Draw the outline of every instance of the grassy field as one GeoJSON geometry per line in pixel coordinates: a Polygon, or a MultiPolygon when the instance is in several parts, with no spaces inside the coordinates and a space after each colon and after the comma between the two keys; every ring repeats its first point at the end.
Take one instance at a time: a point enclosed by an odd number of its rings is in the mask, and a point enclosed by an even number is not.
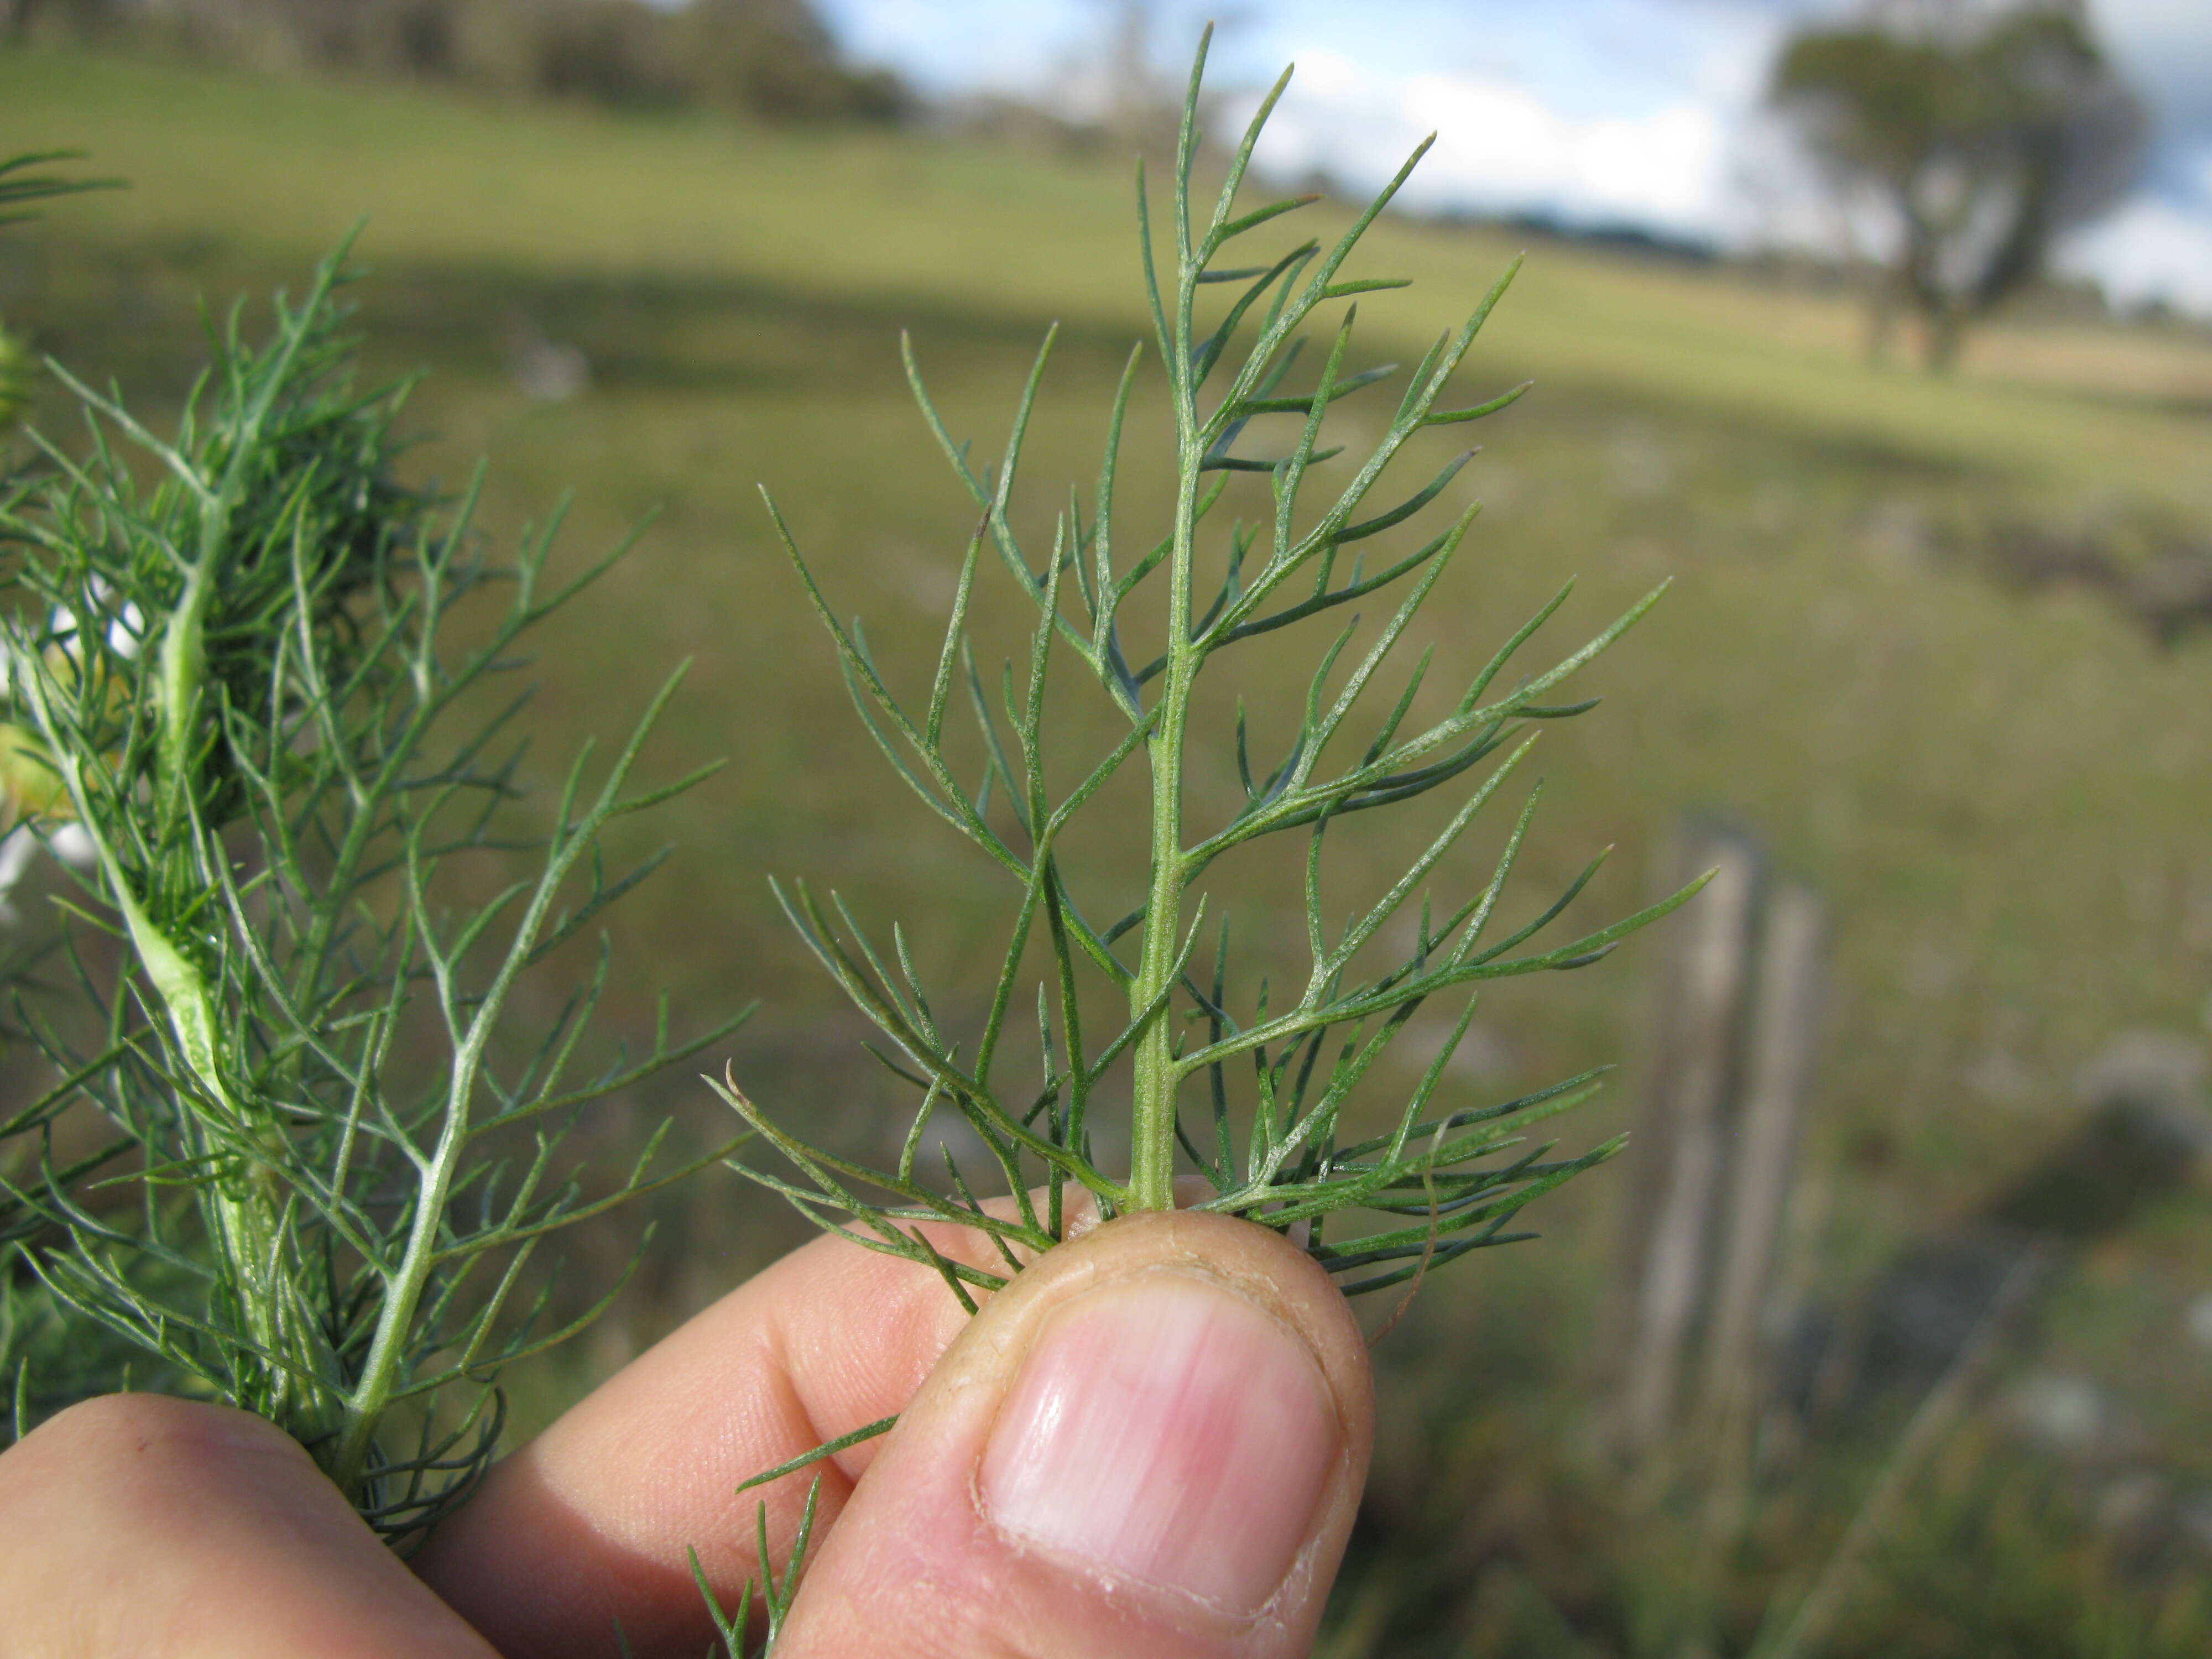
{"type": "MultiPolygon", "coordinates": [[[[770,133],[56,57],[0,56],[0,151],[74,143],[132,187],[67,204],[0,243],[0,313],[65,361],[159,407],[189,383],[198,301],[297,276],[363,214],[364,313],[378,368],[434,370],[417,397],[423,471],[451,479],[489,456],[489,521],[507,532],[573,491],[566,544],[580,557],[659,510],[643,548],[544,651],[541,752],[612,731],[674,658],[697,659],[663,746],[667,769],[717,753],[735,763],[656,825],[680,850],[619,929],[637,1020],[661,981],[700,1019],[757,995],[768,1006],[732,1052],[757,1092],[810,1101],[826,1133],[868,1136],[877,1088],[851,1055],[855,1032],[773,915],[763,878],[781,872],[836,883],[867,914],[907,917],[930,972],[971,999],[1001,894],[878,769],[758,507],[755,483],[770,482],[842,607],[863,610],[893,672],[917,672],[968,521],[899,380],[896,332],[909,326],[955,429],[994,446],[1043,323],[1066,325],[1031,460],[1030,523],[1048,524],[1056,490],[1091,477],[1106,401],[1139,316],[1127,181],[1120,167],[899,135],[770,133]],[[573,401],[532,402],[513,366],[543,340],[581,350],[592,379],[573,401]]],[[[1607,706],[1545,739],[1551,790],[1522,905],[1608,842],[1619,850],[1577,915],[1632,907],[1683,814],[1714,813],[1752,825],[1833,908],[1837,986],[1799,1225],[1806,1279],[1848,1285],[1914,1231],[1960,1212],[2072,1127],[2072,1078],[2118,1033],[2144,1027],[2202,1036],[2212,1008],[2212,635],[2164,649],[2094,594],[1999,586],[1979,556],[1993,527],[2142,517],[2204,536],[2212,515],[2212,343],[2178,331],[1994,326],[1948,380],[1859,362],[1856,319],[1841,300],[1552,245],[1538,247],[1474,359],[1471,391],[1534,374],[1538,392],[1492,423],[1457,494],[1486,502],[1471,550],[1426,615],[1443,660],[1470,667],[1570,573],[1583,582],[1557,633],[1594,629],[1664,575],[1678,582],[1664,605],[1586,678],[1607,706]]],[[[1546,1245],[1455,1271],[1401,1340],[1409,1371],[1480,1333],[1500,1398],[1576,1372],[1608,1279],[1612,1170],[1551,1201],[1546,1245]]],[[[1625,1057],[1624,1086],[1565,1127],[1575,1146],[1624,1125],[1632,1103],[1648,952],[1632,949],[1592,975],[1503,988],[1482,1012],[1470,1087],[1498,1090],[1625,1057]]],[[[2182,1302],[2212,1284],[2212,1206],[2187,1194],[2082,1272],[2049,1340],[2098,1356],[2172,1338],[2182,1302]]],[[[611,1323],[562,1389],[711,1294],[785,1229],[735,1183],[699,1182],[631,1317],[611,1323]]],[[[1491,232],[1387,223],[1366,264],[1420,283],[1369,302],[1376,356],[1401,356],[1483,289],[1512,247],[1491,232]]],[[[2212,1396],[2212,1374],[2184,1360],[2145,1382],[2142,1411],[2178,1446],[2212,1396]]],[[[1135,422],[1125,511],[1159,510],[1162,423],[1135,422]]],[[[1343,877],[1375,879],[1423,825],[1373,835],[1343,877]]],[[[1255,870],[1243,895],[1258,935],[1291,946],[1266,907],[1284,872],[1255,870]]],[[[1421,1407],[1407,1409],[1393,1480],[1419,1483],[1421,1407]]],[[[639,1107],[707,1114],[696,1085],[678,1079],[639,1107]]],[[[1462,886],[1497,844],[1494,830],[1449,872],[1462,886]]],[[[1109,881],[1131,878],[1128,852],[1099,848],[1109,881]]],[[[1216,732],[1213,793],[1232,775],[1216,732]]]]}
{"type": "MultiPolygon", "coordinates": [[[[1075,326],[1129,329],[1139,317],[1124,169],[890,134],[738,135],[702,118],[611,124],[596,116],[489,108],[444,96],[178,76],[172,71],[38,56],[0,66],[9,131],[89,148],[137,188],[77,216],[93,233],[173,251],[214,245],[296,262],[316,255],[363,215],[374,226],[368,252],[380,263],[453,266],[521,280],[748,286],[834,303],[1060,319],[1075,326]]],[[[1815,440],[1990,469],[2058,491],[2127,491],[2197,509],[2212,507],[2197,417],[2212,397],[2212,343],[2200,337],[2122,340],[2085,329],[1990,330],[1948,383],[1859,363],[1857,320],[1835,300],[1548,247],[1494,331],[1495,364],[1556,385],[1787,427],[1815,440]]],[[[1420,280],[1417,295],[1390,309],[1385,337],[1402,343],[1453,320],[1516,246],[1496,234],[1390,225],[1373,242],[1368,264],[1420,280]]]]}

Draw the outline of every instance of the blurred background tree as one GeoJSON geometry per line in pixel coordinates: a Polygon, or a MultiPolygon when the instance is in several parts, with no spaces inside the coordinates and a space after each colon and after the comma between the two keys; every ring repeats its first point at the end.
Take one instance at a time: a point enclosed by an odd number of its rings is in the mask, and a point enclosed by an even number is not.
{"type": "Polygon", "coordinates": [[[907,96],[894,76],[848,67],[831,33],[806,0],[699,0],[674,10],[635,0],[0,0],[0,37],[20,41],[42,37],[141,46],[216,61],[405,76],[471,85],[511,94],[577,100],[613,107],[708,106],[759,119],[890,119],[903,112],[907,96]]]}
{"type": "Polygon", "coordinates": [[[1970,0],[1907,0],[1877,6],[1844,27],[1811,25],[1795,35],[1777,61],[1771,95],[1797,131],[1851,224],[1873,243],[1881,273],[1873,286],[1869,354],[1881,355],[1900,307],[1918,319],[1923,362],[1936,370],[1952,364],[1967,326],[2039,276],[2055,239],[2114,207],[2137,177],[2147,125],[2142,105],[2100,49],[2080,0],[2039,0],[1995,8],[1970,0]]]}
{"type": "Polygon", "coordinates": [[[894,76],[853,71],[842,63],[835,40],[805,0],[691,0],[677,21],[697,92],[708,101],[770,118],[853,118],[883,120],[900,114],[907,100],[894,76]]]}

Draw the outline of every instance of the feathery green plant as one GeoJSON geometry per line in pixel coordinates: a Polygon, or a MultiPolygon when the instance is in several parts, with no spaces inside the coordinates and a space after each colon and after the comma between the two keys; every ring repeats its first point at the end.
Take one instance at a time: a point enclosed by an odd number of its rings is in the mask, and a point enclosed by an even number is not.
{"type": "MultiPolygon", "coordinates": [[[[115,181],[75,179],[35,170],[56,162],[81,159],[79,151],[32,152],[0,159],[0,228],[37,216],[28,204],[43,199],[108,187],[115,181]]],[[[20,343],[0,327],[0,432],[3,432],[17,419],[27,393],[30,362],[29,355],[20,343]]]]}
{"type": "Polygon", "coordinates": [[[545,826],[516,802],[522,695],[496,694],[527,631],[588,586],[622,550],[557,584],[548,569],[556,521],[499,566],[471,527],[474,493],[444,502],[399,480],[392,426],[406,387],[355,391],[341,249],[295,305],[278,295],[273,339],[252,346],[234,310],[172,441],[64,374],[88,414],[82,455],[41,442],[42,471],[0,491],[0,537],[20,598],[0,623],[11,718],[0,729],[0,770],[12,815],[42,836],[69,828],[89,848],[67,945],[79,1014],[19,994],[14,1014],[56,1068],[52,1089],[0,1121],[0,1233],[39,1238],[28,1256],[54,1298],[141,1349],[178,1389],[257,1411],[293,1434],[385,1537],[404,1543],[465,1494],[494,1449],[499,1369],[568,1334],[508,1305],[540,1239],[684,1173],[656,1168],[666,1126],[592,1193],[562,1165],[562,1143],[581,1109],[721,1038],[737,1022],[675,1041],[664,1007],[649,1053],[596,1060],[586,1037],[608,969],[543,963],[658,863],[611,875],[598,845],[605,828],[700,781],[634,787],[642,746],[683,671],[665,683],[611,765],[572,764],[545,826]],[[52,1150],[56,1120],[81,1102],[95,1108],[109,1143],[70,1164],[52,1150]],[[517,988],[535,973],[554,981],[566,1006],[518,1018],[517,988]],[[143,487],[126,462],[136,450],[159,479],[143,487]]]}
{"type": "Polygon", "coordinates": [[[908,349],[908,372],[923,414],[981,516],[965,550],[933,678],[919,706],[896,695],[855,624],[842,625],[771,500],[776,528],[834,643],[863,725],[905,784],[1009,876],[1019,893],[988,1012],[969,1045],[941,1028],[900,927],[883,951],[834,892],[826,904],[803,884],[777,890],[794,927],[855,1005],[890,1042],[883,1062],[920,1096],[896,1168],[878,1169],[799,1138],[726,1079],[723,1096],[811,1185],[740,1164],[822,1225],[939,1272],[966,1304],[1066,1234],[1071,1188],[1107,1215],[1174,1206],[1178,1169],[1202,1179],[1201,1209],[1243,1216],[1294,1237],[1352,1293],[1407,1282],[1445,1260],[1520,1237],[1504,1229],[1528,1201],[1610,1155],[1617,1142],[1562,1160],[1518,1146],[1522,1131],[1587,1097],[1595,1073],[1501,1103],[1440,1110],[1437,1092],[1474,1004],[1380,1134],[1346,1131],[1346,1109],[1425,1001],[1494,979],[1589,965],[1696,889],[1548,950],[1522,949],[1583,890],[1595,862],[1530,921],[1490,935],[1537,800],[1532,790],[1488,881],[1439,917],[1424,896],[1406,949],[1385,935],[1528,752],[1530,725],[1586,711],[1544,699],[1645,612],[1656,592],[1576,653],[1497,692],[1505,666],[1568,597],[1565,588],[1477,672],[1442,719],[1407,730],[1431,660],[1425,650],[1380,716],[1355,722],[1468,531],[1474,511],[1369,572],[1356,550],[1436,501],[1467,456],[1379,513],[1364,504],[1415,435],[1503,410],[1526,387],[1455,409],[1443,397],[1513,270],[1413,370],[1380,443],[1340,481],[1320,489],[1329,410],[1395,372],[1348,368],[1356,306],[1334,328],[1310,389],[1290,389],[1309,325],[1326,306],[1405,283],[1345,276],[1346,260],[1421,158],[1425,143],[1333,246],[1311,240],[1236,268],[1219,263],[1229,246],[1319,198],[1305,196],[1237,211],[1254,147],[1291,77],[1286,70],[1250,121],[1209,214],[1194,218],[1204,40],[1185,100],[1163,263],[1139,173],[1139,222],[1149,301],[1174,422],[1173,523],[1140,534],[1116,516],[1115,483],[1139,353],[1133,352],[1111,411],[1093,505],[1070,495],[1047,555],[1023,547],[1008,514],[1051,337],[1038,355],[998,467],[979,471],[933,407],[908,349]],[[1186,801],[1198,680],[1236,646],[1403,584],[1406,595],[1356,665],[1339,674],[1357,619],[1320,651],[1290,749],[1273,767],[1252,765],[1241,708],[1234,737],[1243,804],[1224,821],[1196,823],[1186,801]],[[1231,852],[1292,831],[1304,835],[1306,970],[1294,991],[1231,994],[1225,917],[1203,966],[1206,875],[1231,852]],[[1322,909],[1322,848],[1338,821],[1446,786],[1490,764],[1425,851],[1370,907],[1338,927],[1322,909]],[[1149,878],[1142,903],[1108,921],[1061,853],[1068,827],[1121,770],[1140,759],[1150,776],[1149,878]],[[1047,696],[1067,657],[1120,713],[1126,732],[1062,793],[1048,784],[1047,696]],[[1006,666],[994,708],[969,638],[974,581],[986,555],[998,557],[1036,613],[1024,671],[1006,666]],[[920,1152],[936,1119],[966,1124],[995,1163],[1007,1200],[989,1206],[947,1151],[941,1185],[925,1178],[920,1152]],[[1036,1015],[1045,1073],[1034,1088],[1012,1082],[999,1063],[1031,951],[1042,948],[1036,1015]],[[1103,1168],[1092,1148],[1099,1103],[1126,1088],[1133,1152],[1127,1170],[1103,1168]],[[953,1223],[988,1237],[1002,1272],[947,1260],[916,1225],[953,1223]],[[947,727],[956,697],[969,702],[987,757],[973,785],[957,775],[947,727]],[[1125,654],[1124,622],[1140,599],[1162,605],[1165,648],[1141,664],[1125,654]],[[1263,477],[1272,497],[1259,523],[1219,527],[1217,513],[1238,475],[1263,477]],[[1281,420],[1294,435],[1264,458],[1239,447],[1257,424],[1281,420]],[[1325,1237],[1325,1223],[1356,1208],[1386,1218],[1379,1231],[1325,1237]]]}
{"type": "Polygon", "coordinates": [[[11,335],[0,328],[0,434],[4,434],[19,417],[25,400],[28,385],[27,352],[11,335]]]}

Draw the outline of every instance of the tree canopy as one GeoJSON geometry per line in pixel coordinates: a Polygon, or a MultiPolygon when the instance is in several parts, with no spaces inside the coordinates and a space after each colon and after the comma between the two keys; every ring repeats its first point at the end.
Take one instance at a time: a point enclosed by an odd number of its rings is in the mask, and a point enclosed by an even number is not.
{"type": "Polygon", "coordinates": [[[1875,298],[1879,316],[1905,306],[1921,319],[1924,361],[1939,368],[1953,360],[1967,325],[2039,274],[2057,236],[2109,210],[2134,181],[2142,156],[2146,120],[2140,102],[2106,61],[2076,0],[2033,0],[1995,9],[1954,0],[1883,8],[1846,27],[1810,27],[1790,40],[1773,71],[1772,101],[1794,124],[1855,227],[1872,240],[1886,277],[1875,298]]]}

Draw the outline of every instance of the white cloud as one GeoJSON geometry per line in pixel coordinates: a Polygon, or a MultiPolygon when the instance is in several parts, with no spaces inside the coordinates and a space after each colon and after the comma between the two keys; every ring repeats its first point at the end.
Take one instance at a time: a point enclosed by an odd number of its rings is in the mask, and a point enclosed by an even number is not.
{"type": "Polygon", "coordinates": [[[2212,215],[2146,195],[2138,195],[2096,227],[2072,239],[2056,261],[2063,270],[2096,281],[2113,302],[2136,307],[2160,300],[2196,315],[2212,318],[2212,215]]]}
{"type": "MultiPolygon", "coordinates": [[[[1409,205],[1499,213],[1545,212],[1582,224],[1632,222],[1683,235],[1718,236],[1731,227],[1729,129],[1723,113],[1709,102],[1680,98],[1636,115],[1577,116],[1562,112],[1529,86],[1479,70],[1424,72],[1398,78],[1373,73],[1339,53],[1309,53],[1263,140],[1257,163],[1279,177],[1322,171],[1359,187],[1374,187],[1387,179],[1424,135],[1434,131],[1437,143],[1403,194],[1409,205]]],[[[1233,112],[1240,121],[1249,114],[1249,103],[1233,112]]]]}
{"type": "MultiPolygon", "coordinates": [[[[1857,0],[1546,0],[1542,6],[1468,6],[1463,0],[1268,0],[1217,42],[1216,85],[1264,86],[1284,58],[1297,58],[1300,73],[1264,144],[1262,165],[1291,178],[1321,170],[1354,189],[1379,186],[1426,131],[1439,137],[1405,198],[1422,209],[1552,215],[1573,224],[1632,224],[1735,246],[1774,240],[1823,246],[1835,240],[1835,215],[1790,161],[1761,106],[1774,45],[1795,17],[1849,13],[1857,0]]],[[[2096,276],[2123,303],[2158,297],[2212,315],[2212,18],[2203,0],[2089,0],[2118,59],[2148,93],[2159,119],[2154,190],[2065,248],[2062,270],[2096,276]]],[[[850,46],[868,60],[893,64],[934,94],[992,88],[1070,99],[1100,58],[1108,12],[1090,0],[819,0],[850,46]]],[[[1205,0],[1153,0],[1162,66],[1177,71],[1205,0]]]]}
{"type": "Polygon", "coordinates": [[[845,46],[864,61],[892,65],[933,94],[981,91],[1036,93],[1057,77],[1071,55],[1097,33],[1097,19],[1070,0],[827,0],[820,8],[845,46]]]}
{"type": "MultiPolygon", "coordinates": [[[[1582,225],[1628,224],[1734,246],[1767,241],[1825,246],[1835,239],[1834,215],[1815,204],[1808,179],[1790,167],[1759,101],[1765,57],[1717,38],[1711,52],[1677,40],[1677,53],[1706,66],[1671,100],[1597,100],[1559,98],[1539,81],[1486,66],[1389,74],[1345,52],[1309,50],[1259,152],[1262,167],[1289,179],[1319,171],[1361,190],[1380,185],[1427,131],[1438,140],[1401,198],[1409,206],[1505,215],[1537,212],[1582,225]]],[[[2119,305],[2163,301],[2195,314],[2212,317],[2212,153],[2198,153],[2182,169],[2193,191],[2139,195],[2101,223],[2068,240],[2056,262],[2063,273],[2092,278],[2119,305]]],[[[1241,123],[1251,104],[1229,112],[1241,123]]]]}

